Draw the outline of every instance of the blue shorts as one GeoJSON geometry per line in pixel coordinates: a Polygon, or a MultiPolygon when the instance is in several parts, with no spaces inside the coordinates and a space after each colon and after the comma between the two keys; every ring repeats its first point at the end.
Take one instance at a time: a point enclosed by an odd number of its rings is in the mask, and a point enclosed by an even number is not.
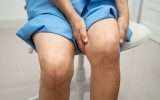
{"type": "MultiPolygon", "coordinates": [[[[66,17],[51,1],[52,0],[26,0],[26,9],[28,17],[28,21],[21,27],[19,29],[16,34],[18,36],[27,43],[37,52],[36,49],[35,45],[31,37],[32,37],[33,34],[37,32],[47,32],[60,35],[64,37],[73,42],[73,43],[75,47],[75,54],[82,54],[77,44],[77,43],[73,37],[73,33],[70,25],[66,17]]],[[[87,30],[91,27],[92,24],[100,20],[108,18],[115,18],[117,21],[118,17],[118,13],[117,9],[115,5],[115,0],[71,0],[71,2],[76,11],[84,20],[85,21],[87,30]]],[[[128,36],[126,41],[130,42],[130,39],[132,35],[130,28],[128,30],[128,36]]],[[[123,46],[121,46],[120,51],[124,50],[123,49],[123,46]]]]}

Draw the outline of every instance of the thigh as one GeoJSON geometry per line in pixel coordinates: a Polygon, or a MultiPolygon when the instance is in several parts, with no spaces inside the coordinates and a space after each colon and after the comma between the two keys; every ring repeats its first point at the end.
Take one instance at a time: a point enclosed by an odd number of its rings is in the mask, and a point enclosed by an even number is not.
{"type": "Polygon", "coordinates": [[[118,25],[116,20],[113,18],[105,18],[107,19],[103,19],[99,21],[98,21],[91,26],[88,31],[88,35],[89,39],[88,44],[86,44],[86,53],[89,53],[91,49],[94,50],[101,50],[101,52],[103,48],[109,49],[109,48],[114,46],[115,45],[119,45],[119,38],[120,38],[118,25]]]}
{"type": "Polygon", "coordinates": [[[32,38],[35,44],[37,52],[39,56],[39,59],[43,58],[47,58],[49,60],[53,60],[60,59],[64,61],[65,60],[69,62],[73,62],[74,54],[75,51],[74,46],[72,42],[66,38],[57,34],[51,33],[42,32],[39,32],[35,33],[32,37],[32,38]]]}

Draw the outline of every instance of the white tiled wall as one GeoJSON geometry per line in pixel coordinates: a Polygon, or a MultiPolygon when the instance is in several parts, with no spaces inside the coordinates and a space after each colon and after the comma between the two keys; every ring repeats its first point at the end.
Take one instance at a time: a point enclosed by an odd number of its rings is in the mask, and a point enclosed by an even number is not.
{"type": "Polygon", "coordinates": [[[144,0],[143,6],[142,9],[141,19],[140,22],[145,25],[149,27],[153,33],[151,34],[151,38],[157,42],[159,42],[160,44],[160,20],[159,22],[160,14],[160,8],[159,4],[160,6],[160,1],[158,0],[144,0]]]}

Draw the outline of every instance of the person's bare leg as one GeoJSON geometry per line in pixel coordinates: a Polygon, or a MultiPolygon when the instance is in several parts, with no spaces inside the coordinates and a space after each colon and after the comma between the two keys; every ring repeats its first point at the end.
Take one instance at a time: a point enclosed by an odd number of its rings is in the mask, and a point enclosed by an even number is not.
{"type": "Polygon", "coordinates": [[[85,47],[86,51],[86,55],[89,60],[89,61],[91,64],[91,78],[90,88],[91,97],[90,95],[91,100],[117,100],[118,95],[119,91],[120,79],[120,67],[119,60],[120,56],[119,47],[119,33],[117,23],[115,19],[111,18],[107,19],[106,19],[99,21],[92,25],[88,32],[89,40],[85,47]]]}
{"type": "Polygon", "coordinates": [[[42,100],[69,100],[70,90],[70,83],[73,75],[74,67],[73,69],[74,50],[74,46],[72,42],[61,36],[56,34],[50,33],[35,33],[32,37],[33,40],[36,46],[41,69],[40,80],[39,99],[42,100]]]}

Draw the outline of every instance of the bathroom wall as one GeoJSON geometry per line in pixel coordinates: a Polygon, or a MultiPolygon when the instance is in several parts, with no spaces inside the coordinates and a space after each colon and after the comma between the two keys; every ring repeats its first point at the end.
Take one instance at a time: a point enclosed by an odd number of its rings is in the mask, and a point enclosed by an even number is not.
{"type": "MultiPolygon", "coordinates": [[[[26,13],[23,8],[24,6],[24,0],[0,0],[0,38],[0,100],[24,100],[38,94],[39,82],[39,67],[38,58],[36,53],[30,54],[28,52],[29,45],[27,44],[15,35],[16,30],[25,22],[26,18],[26,13]]],[[[121,85],[119,97],[119,100],[160,100],[160,95],[159,97],[160,89],[160,60],[159,62],[160,56],[160,45],[152,40],[150,39],[143,44],[135,48],[121,53],[121,85]]],[[[132,7],[135,9],[131,9],[131,19],[136,21],[138,17],[137,10],[137,5],[135,1],[139,2],[141,0],[130,0],[130,7],[132,7]]],[[[91,76],[90,75],[90,65],[87,59],[85,57],[85,66],[87,69],[87,77],[91,76]]],[[[89,100],[89,93],[85,93],[85,100],[89,100]]],[[[75,70],[77,66],[77,55],[75,58],[75,70]]],[[[73,100],[75,99],[70,99],[73,100]]]]}
{"type": "MultiPolygon", "coordinates": [[[[0,0],[1,4],[0,9],[1,14],[0,15],[0,19],[16,19],[21,18],[19,19],[23,18],[26,18],[26,13],[24,9],[25,1],[26,0],[0,0]]],[[[134,6],[134,9],[130,9],[130,12],[133,12],[129,14],[131,14],[131,19],[136,21],[138,17],[138,13],[136,12],[139,12],[139,7],[141,0],[129,0],[129,4],[130,8],[133,8],[134,6]]]]}
{"type": "Polygon", "coordinates": [[[26,17],[26,13],[24,9],[25,1],[26,0],[0,0],[0,13],[1,11],[0,15],[0,19],[14,19],[25,18],[26,17]]]}

